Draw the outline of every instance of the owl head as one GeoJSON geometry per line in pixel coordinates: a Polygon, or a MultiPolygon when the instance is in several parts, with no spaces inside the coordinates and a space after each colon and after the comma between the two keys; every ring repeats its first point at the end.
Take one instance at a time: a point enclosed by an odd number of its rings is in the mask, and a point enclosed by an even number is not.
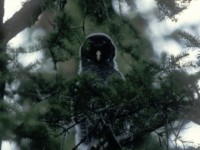
{"type": "Polygon", "coordinates": [[[87,36],[80,49],[80,55],[82,68],[83,72],[85,70],[93,70],[95,71],[99,69],[106,68],[114,68],[115,49],[116,49],[111,39],[108,35],[101,33],[97,33],[87,36]]]}

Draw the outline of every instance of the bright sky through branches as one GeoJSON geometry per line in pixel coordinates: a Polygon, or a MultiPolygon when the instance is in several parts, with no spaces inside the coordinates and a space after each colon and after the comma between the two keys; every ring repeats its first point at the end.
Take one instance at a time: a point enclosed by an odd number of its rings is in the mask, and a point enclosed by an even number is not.
{"type": "MultiPolygon", "coordinates": [[[[199,18],[200,11],[199,7],[200,5],[200,1],[198,0],[193,0],[187,10],[185,10],[182,14],[178,16],[178,21],[176,22],[172,22],[171,20],[167,20],[160,22],[155,18],[153,9],[152,9],[155,5],[154,0],[136,0],[137,2],[137,8],[139,13],[140,13],[149,20],[149,26],[147,30],[146,31],[153,43],[153,45],[155,52],[159,54],[164,51],[168,52],[172,54],[177,54],[181,52],[182,51],[182,47],[172,40],[167,40],[163,38],[164,35],[172,33],[174,30],[179,29],[183,29],[186,31],[188,31],[196,36],[200,36],[200,27],[197,28],[196,31],[192,30],[191,25],[198,25],[200,22],[200,16],[199,18]]],[[[23,2],[27,1],[25,0],[5,0],[5,11],[4,22],[11,17],[16,12],[21,8],[23,2]]],[[[194,126],[188,130],[184,130],[182,134],[182,139],[192,140],[196,146],[197,145],[200,144],[199,133],[200,135],[200,126],[192,123],[188,125],[194,126]]],[[[13,38],[10,42],[11,46],[16,47],[17,47],[26,43],[25,37],[24,39],[25,34],[20,34],[13,38]]],[[[14,147],[12,142],[12,144],[8,142],[3,142],[2,146],[2,150],[17,150],[15,146],[14,147]]],[[[117,13],[119,6],[116,1],[119,1],[117,0],[113,0],[113,4],[115,4],[114,8],[117,13]]],[[[129,7],[127,10],[126,5],[123,5],[123,11],[125,15],[127,14],[130,9],[129,7]]],[[[38,55],[34,56],[32,54],[30,58],[29,56],[29,60],[33,61],[38,55]]]]}
{"type": "Polygon", "coordinates": [[[5,9],[4,22],[15,14],[15,12],[19,11],[22,6],[23,2],[28,1],[26,0],[5,0],[5,9]]]}

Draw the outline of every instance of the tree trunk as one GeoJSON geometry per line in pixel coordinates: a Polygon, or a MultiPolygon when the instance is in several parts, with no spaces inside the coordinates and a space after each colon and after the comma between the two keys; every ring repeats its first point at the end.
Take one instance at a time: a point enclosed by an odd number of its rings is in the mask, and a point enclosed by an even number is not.
{"type": "MultiPolygon", "coordinates": [[[[0,0],[0,114],[3,111],[2,104],[4,96],[5,90],[5,81],[2,79],[4,79],[3,77],[6,72],[6,65],[5,58],[3,57],[5,53],[5,46],[4,46],[5,44],[3,42],[4,35],[3,34],[3,24],[4,8],[4,0],[0,0]]],[[[0,135],[0,150],[1,150],[2,141],[2,137],[0,135]]]]}
{"type": "MultiPolygon", "coordinates": [[[[3,24],[4,40],[5,44],[6,43],[26,28],[29,27],[34,24],[37,20],[40,14],[41,14],[46,3],[48,3],[48,0],[29,0],[31,1],[27,1],[19,11],[17,12],[9,19],[3,24]]],[[[53,2],[51,1],[50,1],[51,3],[53,2]]]]}
{"type": "MultiPolygon", "coordinates": [[[[8,71],[7,68],[7,62],[6,45],[8,42],[10,40],[23,30],[28,27],[35,23],[38,17],[42,12],[42,7],[49,1],[47,0],[33,0],[26,2],[23,6],[21,10],[16,13],[9,19],[4,23],[3,24],[4,10],[4,0],[0,0],[0,113],[3,111],[5,111],[2,104],[4,99],[5,91],[6,80],[8,71]]],[[[0,150],[1,150],[2,138],[0,134],[0,150]]]]}

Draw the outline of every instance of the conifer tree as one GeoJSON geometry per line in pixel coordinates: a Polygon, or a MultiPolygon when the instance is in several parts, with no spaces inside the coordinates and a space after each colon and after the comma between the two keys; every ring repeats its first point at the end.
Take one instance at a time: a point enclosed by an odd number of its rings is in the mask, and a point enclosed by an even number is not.
{"type": "MultiPolygon", "coordinates": [[[[178,137],[175,131],[179,129],[189,120],[200,123],[198,118],[199,94],[198,82],[199,78],[199,73],[190,75],[185,71],[189,67],[193,67],[192,62],[180,66],[180,61],[189,55],[186,52],[177,56],[170,56],[163,54],[159,63],[152,61],[153,53],[150,41],[144,35],[138,26],[137,21],[146,22],[139,16],[134,19],[124,17],[120,5],[125,2],[133,9],[137,9],[134,1],[130,0],[118,0],[119,4],[119,16],[113,9],[112,2],[104,0],[66,0],[32,0],[25,2],[20,11],[3,24],[4,8],[4,0],[0,0],[0,112],[0,140],[14,140],[22,150],[49,149],[47,150],[69,149],[69,143],[66,143],[65,137],[69,135],[68,131],[74,128],[76,124],[73,120],[74,116],[73,107],[73,102],[78,99],[81,107],[78,116],[80,121],[86,118],[91,122],[90,130],[87,136],[91,137],[97,134],[98,140],[96,147],[100,149],[108,149],[116,144],[120,145],[122,149],[129,149],[140,148],[143,143],[148,140],[151,134],[156,133],[159,143],[169,150],[169,136],[172,132],[178,137]],[[93,74],[85,74],[68,79],[64,75],[59,73],[59,64],[72,58],[76,58],[78,63],[79,48],[85,38],[85,36],[95,32],[103,32],[110,35],[115,43],[118,50],[118,61],[124,61],[124,68],[121,68],[125,75],[126,80],[110,79],[106,85],[99,84],[99,78],[93,74]],[[34,68],[43,62],[32,64],[27,67],[23,67],[17,60],[18,53],[26,53],[27,49],[19,48],[16,53],[7,47],[7,43],[20,32],[36,22],[40,14],[48,10],[52,10],[55,15],[54,21],[49,23],[53,28],[41,42],[41,46],[46,59],[50,59],[53,64],[54,73],[49,72],[35,71],[34,68]],[[179,119],[184,123],[179,126],[172,124],[179,119]],[[114,138],[116,142],[111,142],[110,137],[114,138]],[[6,101],[5,99],[11,100],[12,102],[6,101]],[[18,94],[18,98],[14,97],[18,94]]],[[[191,0],[185,0],[178,2],[171,0],[167,1],[161,0],[156,0],[161,20],[167,17],[176,21],[176,15],[183,11],[191,0]]],[[[177,35],[186,41],[186,45],[192,47],[199,47],[199,39],[183,31],[178,31],[177,35]]],[[[79,144],[71,146],[74,150],[78,148],[79,144]]]]}

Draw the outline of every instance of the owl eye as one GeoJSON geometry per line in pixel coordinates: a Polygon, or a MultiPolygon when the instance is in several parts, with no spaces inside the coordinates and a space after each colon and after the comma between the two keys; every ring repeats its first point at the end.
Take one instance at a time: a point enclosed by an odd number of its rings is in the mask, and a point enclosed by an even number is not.
{"type": "Polygon", "coordinates": [[[106,41],[101,42],[104,44],[106,44],[106,41]]]}
{"type": "Polygon", "coordinates": [[[107,60],[109,63],[110,59],[110,58],[108,58],[107,60]]]}

